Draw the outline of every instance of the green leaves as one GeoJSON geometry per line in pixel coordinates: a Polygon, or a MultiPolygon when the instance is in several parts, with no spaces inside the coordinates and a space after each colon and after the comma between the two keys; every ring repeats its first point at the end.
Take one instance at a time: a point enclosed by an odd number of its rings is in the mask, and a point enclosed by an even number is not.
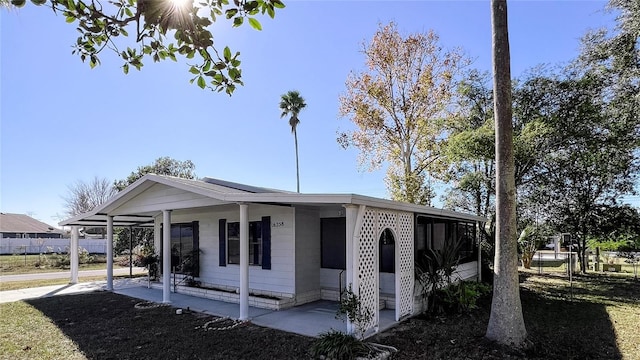
{"type": "Polygon", "coordinates": [[[262,27],[258,20],[257,20],[254,18],[249,18],[248,20],[251,26],[255,29],[259,31],[263,30],[262,29],[262,27]]]}
{"type": "Polygon", "coordinates": [[[23,7],[26,3],[26,0],[12,0],[10,1],[11,5],[12,5],[19,8],[23,7]]]}
{"type": "Polygon", "coordinates": [[[201,76],[198,77],[197,85],[202,89],[204,89],[206,87],[206,83],[205,79],[201,76]]]}
{"type": "MultiPolygon", "coordinates": [[[[239,52],[233,53],[229,47],[220,48],[215,46],[211,26],[218,16],[223,16],[236,27],[245,23],[245,18],[253,29],[262,30],[262,25],[256,15],[266,14],[273,19],[276,10],[284,8],[284,4],[278,0],[199,0],[182,7],[176,7],[171,3],[163,1],[144,1],[144,7],[138,7],[141,1],[131,0],[93,0],[89,2],[74,0],[29,0],[35,5],[50,4],[54,12],[62,14],[67,23],[74,23],[79,34],[73,47],[72,54],[77,55],[92,68],[100,65],[100,55],[105,49],[113,51],[125,62],[120,66],[126,75],[132,67],[139,70],[143,67],[145,59],[151,58],[153,62],[168,60],[177,61],[178,54],[191,61],[188,70],[193,77],[189,81],[199,87],[232,94],[238,85],[242,85],[239,52]],[[117,37],[128,37],[130,32],[135,35],[134,43],[122,44],[122,40],[115,41],[117,37]],[[117,50],[125,47],[125,51],[117,50]]],[[[25,5],[27,0],[9,0],[13,6],[21,7],[25,5]]]]}

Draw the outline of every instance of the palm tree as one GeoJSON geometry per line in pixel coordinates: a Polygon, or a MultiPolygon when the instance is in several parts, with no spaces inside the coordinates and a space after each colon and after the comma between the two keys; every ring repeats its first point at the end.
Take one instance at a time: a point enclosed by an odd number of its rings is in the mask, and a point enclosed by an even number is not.
{"type": "Polygon", "coordinates": [[[300,193],[299,178],[298,146],[297,135],[297,127],[300,122],[298,116],[301,110],[305,108],[306,106],[305,100],[300,95],[299,91],[290,91],[281,96],[279,107],[282,110],[281,117],[290,116],[289,123],[291,127],[291,130],[294,135],[296,158],[297,192],[300,193]]]}
{"type": "Polygon", "coordinates": [[[485,337],[491,340],[506,345],[521,348],[526,344],[527,331],[525,327],[519,290],[517,256],[516,209],[514,167],[510,57],[507,16],[507,0],[492,0],[492,39],[495,135],[496,173],[496,239],[495,250],[493,296],[490,317],[485,337]]]}

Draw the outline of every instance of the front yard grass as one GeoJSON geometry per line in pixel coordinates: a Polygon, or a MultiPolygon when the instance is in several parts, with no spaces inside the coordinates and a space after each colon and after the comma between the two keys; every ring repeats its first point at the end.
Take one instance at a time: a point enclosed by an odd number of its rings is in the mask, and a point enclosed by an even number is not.
{"type": "MultiPolygon", "coordinates": [[[[52,259],[54,255],[50,254],[45,254],[39,255],[35,254],[22,255],[18,254],[16,255],[0,255],[0,274],[5,275],[11,275],[33,273],[60,272],[71,270],[69,266],[57,267],[52,264],[54,262],[52,259]]],[[[83,263],[79,264],[79,270],[99,270],[106,269],[106,257],[103,255],[92,255],[93,261],[89,263],[83,263]]],[[[114,268],[123,268],[118,263],[118,259],[114,259],[114,268]]]]}
{"type": "MultiPolygon", "coordinates": [[[[180,316],[171,307],[158,307],[144,310],[134,308],[141,300],[107,292],[52,297],[0,305],[3,320],[0,324],[0,359],[105,359],[306,359],[313,339],[276,330],[259,327],[248,323],[225,331],[204,331],[203,327],[215,317],[186,311],[180,316]]],[[[593,274],[576,277],[571,288],[567,278],[556,275],[540,275],[525,271],[521,275],[521,298],[531,347],[522,353],[493,345],[483,338],[489,316],[490,298],[481,299],[477,310],[461,315],[415,317],[375,337],[373,341],[399,349],[393,359],[613,359],[640,360],[640,282],[627,277],[593,274]]]]}

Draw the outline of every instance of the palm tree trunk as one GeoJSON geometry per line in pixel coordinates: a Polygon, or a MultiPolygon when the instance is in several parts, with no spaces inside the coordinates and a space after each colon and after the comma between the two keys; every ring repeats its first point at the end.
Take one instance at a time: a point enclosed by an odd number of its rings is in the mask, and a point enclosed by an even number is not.
{"type": "Polygon", "coordinates": [[[506,0],[492,0],[492,24],[494,91],[496,171],[496,236],[494,270],[494,290],[490,317],[486,335],[488,339],[506,345],[518,348],[525,346],[527,333],[525,328],[519,291],[516,232],[515,179],[515,169],[514,162],[510,62],[506,0]]]}
{"type": "Polygon", "coordinates": [[[294,140],[295,144],[296,162],[296,169],[297,187],[297,192],[300,193],[299,171],[298,149],[297,132],[295,128],[294,131],[294,140]]]}

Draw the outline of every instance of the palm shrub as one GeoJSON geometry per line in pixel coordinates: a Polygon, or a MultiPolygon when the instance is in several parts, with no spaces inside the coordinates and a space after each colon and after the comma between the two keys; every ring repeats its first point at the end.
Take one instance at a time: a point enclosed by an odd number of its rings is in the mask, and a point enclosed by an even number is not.
{"type": "Polygon", "coordinates": [[[518,243],[524,268],[530,269],[534,256],[536,252],[543,242],[541,235],[537,228],[532,225],[527,225],[522,231],[518,239],[518,243]]]}
{"type": "Polygon", "coordinates": [[[328,332],[322,333],[316,341],[311,346],[310,351],[313,358],[319,358],[324,357],[325,359],[344,360],[354,359],[358,357],[364,357],[368,355],[370,350],[366,343],[352,335],[334,330],[329,330],[328,332]]]}
{"type": "Polygon", "coordinates": [[[457,238],[450,241],[446,241],[441,249],[427,249],[424,254],[416,259],[415,268],[415,276],[420,286],[421,295],[424,301],[427,301],[428,307],[427,312],[435,311],[439,304],[440,290],[448,286],[452,283],[452,277],[460,260],[460,254],[463,244],[462,238],[457,238]]]}

